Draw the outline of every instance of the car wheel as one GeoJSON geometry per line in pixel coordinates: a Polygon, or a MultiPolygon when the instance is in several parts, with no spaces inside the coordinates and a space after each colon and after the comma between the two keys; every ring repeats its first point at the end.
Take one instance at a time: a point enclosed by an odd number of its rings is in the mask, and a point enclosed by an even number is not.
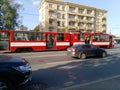
{"type": "Polygon", "coordinates": [[[82,53],[80,57],[81,59],[85,59],[86,58],[86,54],[84,53],[82,53]]]}
{"type": "Polygon", "coordinates": [[[12,87],[12,86],[9,81],[4,80],[0,79],[0,90],[14,90],[12,87]]]}
{"type": "Polygon", "coordinates": [[[106,57],[106,52],[102,52],[102,57],[106,57]]]}

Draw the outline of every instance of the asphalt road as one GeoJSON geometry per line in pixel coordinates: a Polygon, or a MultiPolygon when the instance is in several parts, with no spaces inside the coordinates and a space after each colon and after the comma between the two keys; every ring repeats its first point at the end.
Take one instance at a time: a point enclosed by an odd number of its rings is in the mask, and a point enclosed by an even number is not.
{"type": "Polygon", "coordinates": [[[77,59],[67,58],[66,53],[66,51],[58,51],[40,52],[22,53],[5,53],[8,54],[18,56],[20,56],[27,59],[30,63],[32,67],[33,72],[33,76],[32,80],[29,84],[25,86],[26,90],[28,90],[27,88],[32,88],[30,89],[29,90],[119,90],[120,88],[120,84],[119,86],[120,80],[120,46],[117,46],[113,49],[106,49],[108,53],[108,56],[104,58],[97,58],[81,59],[83,60],[77,59]]]}

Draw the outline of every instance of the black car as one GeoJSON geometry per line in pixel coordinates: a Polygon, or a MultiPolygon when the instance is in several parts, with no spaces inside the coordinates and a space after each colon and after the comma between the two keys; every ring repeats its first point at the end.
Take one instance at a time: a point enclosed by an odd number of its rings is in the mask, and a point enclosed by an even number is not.
{"type": "Polygon", "coordinates": [[[101,48],[99,48],[95,45],[91,44],[81,44],[83,45],[79,44],[68,48],[67,51],[67,55],[73,57],[81,58],[84,59],[88,57],[106,57],[107,55],[107,51],[106,53],[105,49],[101,48]]]}
{"type": "Polygon", "coordinates": [[[31,73],[32,75],[31,71],[32,71],[30,66],[29,64],[25,59],[18,57],[7,55],[0,55],[0,90],[12,90],[16,88],[18,86],[23,85],[29,81],[31,80],[31,73]]]}

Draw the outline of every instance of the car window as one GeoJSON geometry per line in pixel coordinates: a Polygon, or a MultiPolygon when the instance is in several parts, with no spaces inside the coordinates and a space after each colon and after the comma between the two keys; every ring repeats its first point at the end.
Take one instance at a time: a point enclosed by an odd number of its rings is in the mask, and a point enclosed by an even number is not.
{"type": "Polygon", "coordinates": [[[91,45],[90,49],[91,48],[97,49],[96,48],[98,47],[95,45],[91,45]]]}
{"type": "Polygon", "coordinates": [[[90,45],[83,45],[83,48],[86,49],[90,48],[90,45]]]}
{"type": "Polygon", "coordinates": [[[72,47],[76,48],[80,48],[82,46],[80,45],[76,45],[72,47]]]}

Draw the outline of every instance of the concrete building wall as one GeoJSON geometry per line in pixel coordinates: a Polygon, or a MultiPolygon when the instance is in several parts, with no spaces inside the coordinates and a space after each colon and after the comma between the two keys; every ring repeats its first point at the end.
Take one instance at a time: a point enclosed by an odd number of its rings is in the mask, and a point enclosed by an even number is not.
{"type": "Polygon", "coordinates": [[[107,22],[106,16],[107,12],[106,10],[99,9],[97,8],[84,5],[72,3],[70,2],[64,2],[61,0],[42,0],[42,1],[39,8],[40,22],[41,31],[47,31],[64,32],[106,32],[107,22]]]}

